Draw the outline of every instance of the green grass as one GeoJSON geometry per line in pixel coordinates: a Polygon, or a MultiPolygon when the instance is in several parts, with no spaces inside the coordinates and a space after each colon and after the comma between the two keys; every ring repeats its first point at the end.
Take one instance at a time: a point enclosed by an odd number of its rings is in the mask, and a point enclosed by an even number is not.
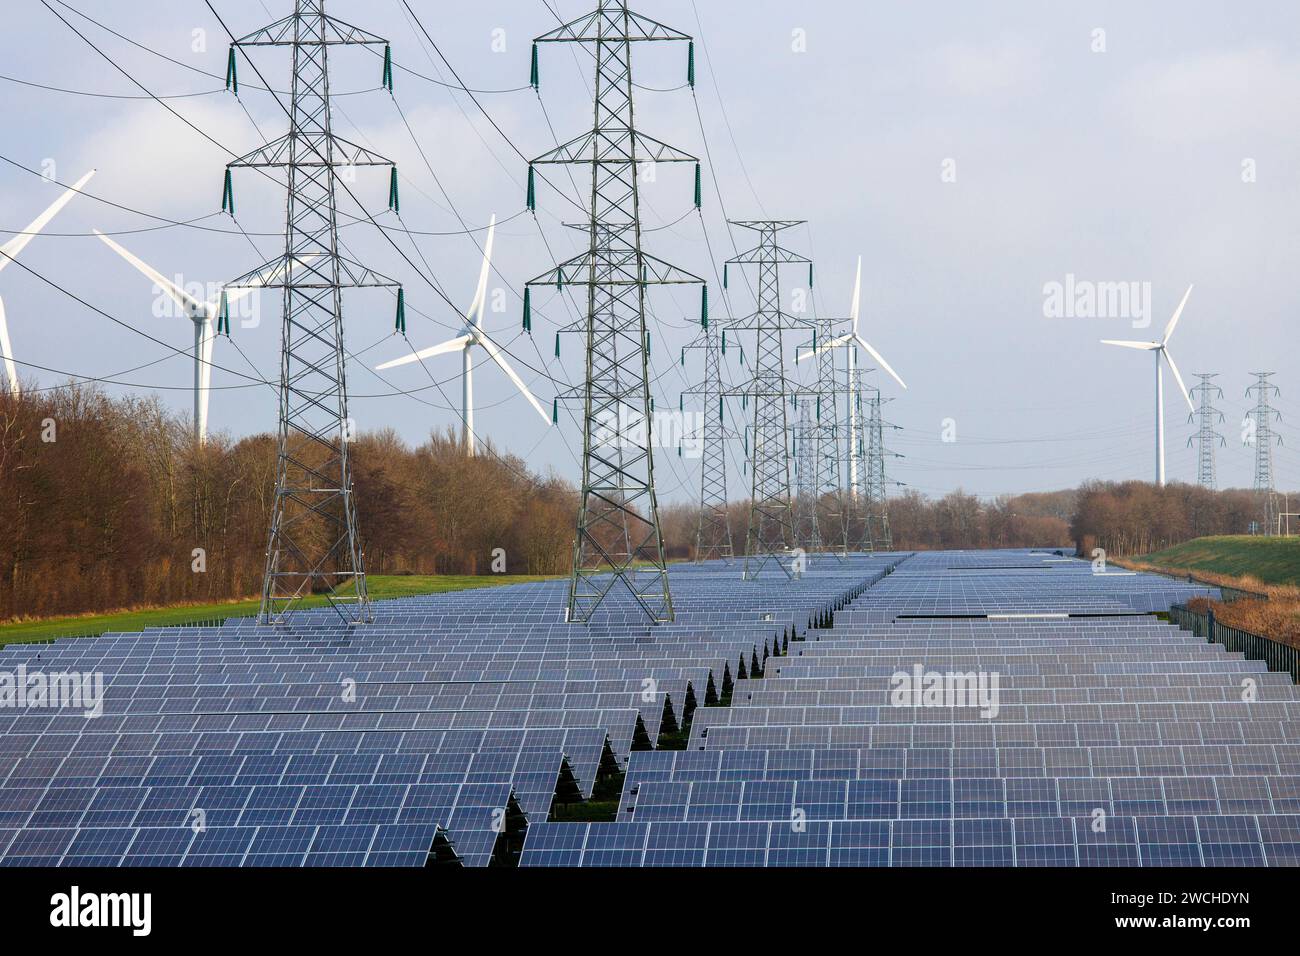
{"type": "Polygon", "coordinates": [[[1284,585],[1300,585],[1300,538],[1241,536],[1218,536],[1199,538],[1140,558],[1142,562],[1169,568],[1215,573],[1237,577],[1250,576],[1265,584],[1284,585]]]}
{"type": "MultiPolygon", "coordinates": [[[[186,605],[95,615],[62,617],[0,625],[0,644],[48,640],[57,637],[73,635],[93,635],[111,631],[138,631],[145,627],[174,625],[257,614],[261,601],[254,599],[234,602],[186,605]]],[[[370,598],[377,600],[544,580],[548,576],[528,575],[366,575],[370,598]]],[[[303,606],[320,606],[325,603],[323,598],[311,598],[303,606]]]]}

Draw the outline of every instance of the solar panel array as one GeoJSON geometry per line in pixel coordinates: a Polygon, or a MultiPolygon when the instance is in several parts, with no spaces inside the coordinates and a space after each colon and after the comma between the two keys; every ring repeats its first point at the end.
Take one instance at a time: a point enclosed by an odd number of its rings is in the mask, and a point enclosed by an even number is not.
{"type": "Polygon", "coordinates": [[[736,564],[681,565],[671,568],[677,622],[648,628],[618,593],[591,626],[563,623],[566,581],[544,582],[381,602],[372,625],[349,628],[327,610],[307,612],[286,628],[261,628],[247,620],[0,648],[0,674],[102,674],[104,697],[95,715],[34,700],[0,710],[0,861],[8,865],[424,866],[431,863],[614,866],[667,865],[1279,865],[1300,863],[1300,698],[1288,678],[1153,618],[1150,613],[1213,591],[1162,577],[1095,569],[1058,552],[1021,550],[815,557],[805,576],[791,580],[777,570],[745,583],[736,564]]]}
{"type": "Polygon", "coordinates": [[[756,586],[740,585],[738,571],[723,565],[673,568],[676,624],[645,627],[626,596],[616,595],[591,626],[564,624],[565,581],[554,581],[381,602],[372,625],[349,628],[328,610],[305,612],[288,628],[261,628],[242,618],[220,627],[177,627],[0,649],[0,675],[97,675],[103,679],[103,704],[94,712],[33,699],[0,709],[0,861],[7,865],[252,865],[419,866],[447,860],[473,866],[505,861],[528,827],[546,820],[557,800],[579,804],[605,779],[617,781],[633,751],[651,748],[737,679],[760,667],[783,644],[878,580],[901,556],[859,556],[797,581],[777,575],[756,586]]]}
{"type": "Polygon", "coordinates": [[[812,629],[756,678],[736,682],[729,708],[701,708],[692,720],[688,750],[632,753],[615,823],[545,823],[530,829],[521,862],[526,866],[1300,865],[1300,700],[1289,678],[1180,631],[1149,614],[1211,590],[1156,576],[1107,571],[1050,551],[921,553],[911,557],[834,615],[833,626],[812,629]]]}

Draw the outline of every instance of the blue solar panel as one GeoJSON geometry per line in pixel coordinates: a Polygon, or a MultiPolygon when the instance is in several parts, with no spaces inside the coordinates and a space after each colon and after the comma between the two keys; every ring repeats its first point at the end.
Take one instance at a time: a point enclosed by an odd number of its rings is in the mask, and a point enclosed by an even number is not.
{"type": "Polygon", "coordinates": [[[381,602],[373,625],[346,627],[326,611],[307,611],[286,628],[260,628],[246,620],[3,648],[0,667],[101,672],[106,690],[102,717],[38,707],[0,711],[0,860],[8,865],[309,866],[422,866],[436,858],[483,866],[502,851],[507,815],[527,866],[770,866],[1295,865],[1300,859],[1300,699],[1287,677],[1159,621],[1148,613],[1212,590],[1146,574],[1094,574],[1091,565],[1054,552],[1008,551],[815,557],[803,578],[748,584],[722,563],[672,567],[676,623],[648,628],[625,600],[590,626],[563,623],[564,581],[381,602]],[[899,707],[890,694],[896,674],[918,666],[924,671],[998,675],[996,716],[959,704],[899,707]],[[615,823],[549,822],[558,790],[579,801],[624,772],[615,823]],[[675,750],[652,749],[676,725],[675,750]]]}

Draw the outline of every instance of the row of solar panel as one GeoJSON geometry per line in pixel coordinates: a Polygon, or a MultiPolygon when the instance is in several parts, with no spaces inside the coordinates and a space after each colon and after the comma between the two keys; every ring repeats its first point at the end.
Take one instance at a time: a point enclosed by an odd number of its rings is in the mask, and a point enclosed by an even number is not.
{"type": "Polygon", "coordinates": [[[647,781],[700,781],[825,780],[998,777],[1009,780],[1023,777],[1279,775],[1300,775],[1300,744],[1234,746],[1040,747],[977,748],[904,748],[675,751],[649,751],[632,753],[626,773],[625,794],[647,781]]]}
{"type": "Polygon", "coordinates": [[[787,819],[830,820],[929,818],[979,818],[1048,816],[1234,814],[1300,814],[1300,776],[1160,777],[1073,777],[1005,780],[1001,778],[828,780],[805,781],[643,782],[634,793],[625,792],[619,818],[639,821],[733,821],[787,819]]]}
{"type": "MultiPolygon", "coordinates": [[[[1300,701],[1300,689],[1290,684],[1257,685],[1253,682],[1244,687],[1237,683],[1220,686],[1069,688],[1027,688],[998,686],[999,706],[1032,705],[1068,706],[1073,705],[1168,703],[1203,703],[1241,701],[1248,695],[1262,701],[1300,701]]],[[[737,684],[732,699],[750,706],[771,708],[866,707],[891,706],[891,688],[881,686],[868,690],[786,690],[783,681],[767,683],[746,681],[737,684]]]]}
{"type": "Polygon", "coordinates": [[[927,735],[934,730],[952,740],[958,730],[971,730],[971,735],[962,739],[966,746],[1104,746],[1180,744],[1240,744],[1300,742],[1300,726],[1294,721],[1165,721],[1110,723],[993,723],[986,721],[963,723],[868,724],[847,726],[824,724],[797,726],[738,726],[716,727],[699,742],[706,749],[734,749],[815,748],[848,749],[878,746],[918,747],[942,742],[942,738],[927,735]]]}
{"type": "Polygon", "coordinates": [[[1191,866],[1300,865],[1300,816],[1109,817],[1100,833],[1092,819],[1061,818],[807,822],[797,829],[791,822],[592,824],[547,823],[530,826],[521,866],[856,866],[1191,866]]]}
{"type": "MultiPolygon", "coordinates": [[[[314,826],[214,827],[196,833],[189,827],[52,829],[0,830],[0,866],[132,867],[235,866],[295,867],[310,866],[424,867],[441,829],[431,824],[318,825],[314,826]]],[[[455,847],[467,865],[486,865],[497,836],[492,830],[464,831],[455,847]]]]}

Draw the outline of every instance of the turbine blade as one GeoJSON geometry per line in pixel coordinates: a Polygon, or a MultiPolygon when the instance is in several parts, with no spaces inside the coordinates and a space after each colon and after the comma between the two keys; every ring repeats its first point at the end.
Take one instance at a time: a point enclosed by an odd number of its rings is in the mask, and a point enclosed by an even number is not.
{"type": "Polygon", "coordinates": [[[852,295],[850,315],[852,322],[852,334],[858,333],[858,326],[860,310],[861,290],[862,257],[858,256],[857,265],[853,295],[852,295]]]}
{"type": "Polygon", "coordinates": [[[471,335],[466,334],[440,344],[415,352],[376,366],[377,372],[400,366],[414,363],[431,357],[460,351],[475,340],[471,335]]]}
{"type": "Polygon", "coordinates": [[[1143,342],[1116,340],[1101,340],[1102,344],[1110,345],[1140,350],[1154,350],[1160,348],[1160,344],[1152,342],[1143,342]]]}
{"type": "Polygon", "coordinates": [[[1167,344],[1179,320],[1194,286],[1190,284],[1180,303],[1165,329],[1161,344],[1167,344]]]}
{"type": "Polygon", "coordinates": [[[476,338],[477,342],[482,345],[492,359],[512,381],[518,389],[530,403],[548,426],[551,424],[551,417],[548,413],[527,388],[525,384],[508,363],[496,345],[485,335],[480,332],[476,338]]]}
{"type": "Polygon", "coordinates": [[[0,298],[0,355],[2,355],[8,387],[12,395],[16,398],[20,396],[20,386],[17,373],[16,364],[12,356],[12,349],[8,333],[7,320],[3,302],[0,298]]]}
{"type": "Polygon", "coordinates": [[[50,206],[28,225],[22,233],[13,237],[0,248],[0,271],[9,263],[10,258],[16,257],[38,232],[46,226],[54,217],[79,191],[96,171],[92,169],[73,185],[65,190],[50,206]]]}
{"type": "Polygon", "coordinates": [[[208,305],[190,295],[166,277],[97,229],[94,229],[95,234],[106,244],[128,262],[157,285],[185,311],[196,310],[206,314],[208,310],[208,305]]]}
{"type": "Polygon", "coordinates": [[[854,335],[856,340],[888,374],[894,378],[905,391],[908,387],[899,376],[886,361],[865,339],[858,335],[854,335]]]}
{"type": "Polygon", "coordinates": [[[1178,384],[1180,391],[1193,413],[1195,412],[1195,406],[1193,402],[1177,367],[1167,349],[1161,349],[1162,353],[1172,372],[1178,384]]]}
{"type": "Polygon", "coordinates": [[[487,285],[490,273],[496,218],[494,213],[491,218],[484,247],[483,260],[474,299],[466,313],[466,317],[470,324],[476,326],[481,324],[482,314],[485,304],[487,285]]]}

